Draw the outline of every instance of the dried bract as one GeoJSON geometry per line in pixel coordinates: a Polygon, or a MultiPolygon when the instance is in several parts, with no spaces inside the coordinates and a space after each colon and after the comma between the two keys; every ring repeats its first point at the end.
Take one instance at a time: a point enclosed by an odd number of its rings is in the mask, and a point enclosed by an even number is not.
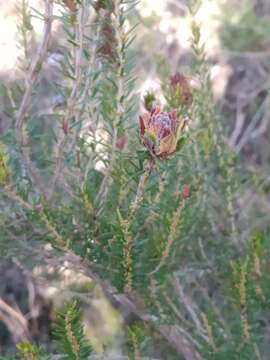
{"type": "Polygon", "coordinates": [[[140,134],[142,142],[147,149],[148,149],[152,156],[161,159],[165,159],[176,151],[178,141],[180,133],[183,129],[182,124],[177,117],[176,111],[166,112],[161,111],[160,107],[156,106],[149,112],[140,117],[140,134]]]}

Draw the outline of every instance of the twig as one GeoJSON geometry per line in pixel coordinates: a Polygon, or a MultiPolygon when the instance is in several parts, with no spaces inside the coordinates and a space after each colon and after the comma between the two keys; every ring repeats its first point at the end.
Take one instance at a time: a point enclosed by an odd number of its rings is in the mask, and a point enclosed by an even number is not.
{"type": "Polygon", "coordinates": [[[170,307],[173,312],[180,322],[185,324],[188,328],[192,328],[193,326],[193,324],[188,320],[180,313],[180,309],[178,309],[176,305],[173,302],[171,298],[171,297],[168,296],[168,294],[164,293],[164,295],[163,295],[167,305],[170,307]]]}
{"type": "Polygon", "coordinates": [[[130,323],[137,320],[141,321],[147,328],[158,336],[163,338],[176,352],[186,360],[203,360],[194,346],[184,335],[179,333],[179,329],[175,326],[167,325],[161,325],[156,322],[152,316],[145,313],[143,309],[137,305],[136,301],[129,295],[121,294],[109,283],[101,279],[100,276],[91,270],[91,263],[88,262],[71,253],[66,253],[63,257],[59,258],[59,257],[53,259],[51,256],[46,259],[48,264],[59,267],[63,264],[71,263],[70,264],[73,270],[91,277],[101,288],[104,294],[115,308],[121,313],[125,321],[130,323]]]}
{"type": "Polygon", "coordinates": [[[257,125],[260,120],[262,115],[266,108],[269,101],[268,97],[267,96],[255,114],[250,123],[247,127],[244,133],[238,143],[235,147],[235,151],[238,153],[239,153],[249,140],[252,133],[255,129],[257,125]]]}
{"type": "Polygon", "coordinates": [[[35,57],[32,62],[28,73],[26,79],[26,89],[19,108],[17,113],[16,118],[15,126],[18,145],[21,151],[21,160],[27,172],[27,174],[31,179],[32,183],[36,185],[37,189],[43,193],[46,198],[47,192],[45,186],[41,177],[37,174],[36,169],[31,161],[29,151],[27,148],[27,135],[24,126],[27,116],[27,112],[29,108],[31,95],[33,90],[33,88],[37,81],[39,73],[46,56],[49,42],[51,34],[51,28],[53,17],[53,0],[45,0],[44,28],[43,33],[43,37],[40,45],[35,57]]]}
{"type": "MultiPolygon", "coordinates": [[[[190,328],[192,328],[192,323],[191,323],[186,319],[182,316],[180,312],[172,301],[167,294],[166,296],[165,294],[165,299],[167,304],[171,309],[176,316],[180,321],[180,322],[184,323],[190,328]]],[[[176,325],[178,330],[179,331],[185,335],[185,337],[189,339],[191,343],[193,343],[196,348],[200,349],[201,346],[200,345],[191,335],[191,331],[188,332],[178,325],[176,325]]],[[[201,336],[201,334],[199,331],[199,336],[201,336]]]]}
{"type": "Polygon", "coordinates": [[[205,334],[205,332],[202,325],[200,320],[196,313],[192,307],[189,301],[189,300],[184,293],[183,289],[179,281],[175,276],[174,278],[174,283],[173,281],[176,290],[177,290],[181,300],[182,300],[183,303],[190,316],[197,328],[198,332],[203,339],[208,342],[208,338],[205,334]]]}
{"type": "MultiPolygon", "coordinates": [[[[39,215],[41,220],[46,227],[49,232],[53,235],[54,239],[59,246],[64,250],[67,250],[68,246],[67,245],[67,241],[64,240],[55,228],[49,221],[41,205],[38,209],[39,215]]],[[[18,202],[24,208],[29,211],[33,211],[34,209],[30,204],[26,202],[19,196],[14,192],[13,192],[11,188],[7,187],[5,187],[5,191],[3,192],[3,196],[5,196],[9,198],[14,201],[18,202]]]]}
{"type": "Polygon", "coordinates": [[[133,217],[139,206],[141,201],[142,201],[143,195],[144,190],[146,182],[150,175],[153,169],[155,162],[154,158],[151,157],[146,163],[144,167],[144,171],[141,177],[140,178],[139,183],[137,189],[136,195],[133,201],[130,206],[129,219],[129,220],[133,217]]]}
{"type": "Polygon", "coordinates": [[[100,216],[103,210],[105,202],[111,181],[111,173],[115,163],[116,157],[116,149],[117,135],[118,131],[116,127],[113,130],[112,139],[112,143],[110,160],[109,165],[107,168],[98,193],[95,200],[95,203],[99,205],[99,208],[97,212],[97,216],[100,216]]]}
{"type": "Polygon", "coordinates": [[[233,57],[245,57],[257,60],[258,59],[263,58],[261,59],[270,57],[270,52],[269,50],[261,51],[244,51],[222,50],[220,54],[221,56],[225,56],[230,58],[233,57]]]}
{"type": "Polygon", "coordinates": [[[169,4],[170,3],[176,7],[181,11],[185,13],[189,12],[188,11],[188,7],[185,4],[180,2],[176,0],[169,0],[169,4]]]}
{"type": "Polygon", "coordinates": [[[81,1],[80,6],[77,12],[76,17],[74,28],[75,34],[75,39],[76,45],[74,45],[74,67],[75,71],[73,84],[70,95],[67,101],[67,106],[62,122],[63,131],[59,134],[61,134],[57,144],[55,152],[56,164],[53,177],[50,185],[50,189],[49,198],[53,195],[58,179],[62,171],[63,165],[63,161],[62,157],[64,150],[69,138],[68,136],[70,120],[74,117],[77,122],[79,113],[77,101],[79,94],[80,85],[82,80],[82,69],[83,47],[83,41],[84,35],[83,31],[84,19],[84,14],[85,6],[84,1],[81,1]]]}
{"type": "Polygon", "coordinates": [[[103,210],[104,206],[107,196],[111,181],[111,173],[115,163],[116,157],[116,146],[118,133],[118,129],[119,125],[122,121],[124,112],[123,100],[125,96],[124,86],[124,82],[125,52],[125,41],[122,24],[121,23],[123,19],[123,5],[121,0],[117,0],[114,7],[115,23],[114,27],[117,46],[116,48],[117,52],[118,69],[117,70],[117,81],[118,79],[117,87],[116,104],[117,102],[116,111],[116,120],[114,121],[114,125],[112,137],[112,144],[111,151],[110,162],[105,175],[101,184],[99,192],[96,198],[96,203],[99,207],[97,214],[97,216],[100,216],[103,210]]]}
{"type": "Polygon", "coordinates": [[[235,127],[229,139],[229,145],[231,148],[235,148],[238,139],[243,129],[243,127],[245,123],[245,116],[242,106],[241,108],[239,104],[237,104],[236,115],[236,120],[235,127]]]}
{"type": "Polygon", "coordinates": [[[253,139],[254,139],[263,134],[266,132],[269,124],[269,113],[266,111],[263,117],[259,126],[250,134],[250,138],[253,139]]]}
{"type": "Polygon", "coordinates": [[[23,340],[30,340],[30,333],[29,335],[27,320],[19,310],[19,308],[17,311],[0,298],[0,320],[3,320],[6,325],[11,333],[15,343],[16,343],[23,340]]]}
{"type": "Polygon", "coordinates": [[[213,300],[209,295],[206,288],[203,287],[199,282],[200,281],[195,280],[196,284],[201,291],[203,296],[207,302],[208,301],[210,303],[213,311],[218,318],[223,327],[224,331],[223,335],[226,340],[231,336],[230,330],[223,317],[219,309],[216,305],[213,300]]]}
{"type": "Polygon", "coordinates": [[[160,269],[165,263],[170,253],[172,247],[175,241],[177,233],[177,229],[180,221],[180,217],[183,210],[185,206],[185,199],[182,199],[182,195],[180,192],[179,200],[182,201],[173,215],[171,222],[169,235],[167,241],[166,246],[163,252],[159,263],[156,267],[149,275],[153,275],[159,271],[160,269]]]}
{"type": "Polygon", "coordinates": [[[53,0],[45,0],[45,12],[44,16],[45,22],[43,34],[43,38],[37,53],[34,59],[31,64],[27,77],[27,88],[25,92],[19,109],[17,114],[16,121],[16,128],[21,132],[26,115],[28,108],[33,87],[37,80],[39,72],[46,55],[51,33],[51,29],[53,9],[53,0]]]}
{"type": "Polygon", "coordinates": [[[132,290],[132,260],[133,242],[134,240],[130,231],[130,226],[132,219],[136,212],[142,199],[145,186],[147,180],[150,175],[154,165],[154,159],[152,158],[146,162],[146,164],[144,168],[144,172],[141,176],[139,182],[135,198],[131,204],[129,213],[126,219],[120,219],[120,222],[125,242],[123,248],[123,253],[125,273],[126,286],[125,288],[128,293],[132,290]]]}
{"type": "Polygon", "coordinates": [[[179,335],[179,330],[177,326],[164,325],[160,325],[159,330],[160,335],[161,335],[168,341],[170,345],[174,347],[177,352],[183,356],[185,360],[202,360],[201,356],[200,355],[191,343],[187,340],[188,339],[180,334],[179,335]]]}

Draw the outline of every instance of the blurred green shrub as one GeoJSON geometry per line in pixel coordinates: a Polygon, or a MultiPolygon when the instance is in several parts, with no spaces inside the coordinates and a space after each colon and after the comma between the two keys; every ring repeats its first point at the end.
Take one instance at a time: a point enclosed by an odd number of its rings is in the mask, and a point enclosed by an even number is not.
{"type": "Polygon", "coordinates": [[[252,52],[265,51],[269,49],[270,41],[270,28],[269,19],[266,17],[260,17],[255,14],[254,6],[250,1],[245,1],[240,2],[228,1],[221,5],[221,12],[222,16],[219,18],[220,24],[219,31],[222,44],[226,48],[233,51],[248,51],[252,52]]]}
{"type": "MultiPolygon", "coordinates": [[[[269,351],[265,344],[265,314],[269,309],[268,278],[269,228],[253,221],[248,208],[241,203],[246,194],[246,186],[253,186],[248,171],[241,168],[238,160],[227,146],[224,131],[212,95],[209,67],[201,40],[200,28],[196,22],[196,6],[189,9],[193,21],[191,47],[194,54],[194,62],[189,76],[177,74],[170,80],[167,64],[160,70],[163,96],[166,101],[161,111],[152,111],[159,96],[151,97],[145,110],[143,128],[138,129],[138,98],[132,46],[137,29],[132,12],[136,4],[134,0],[96,1],[81,0],[64,4],[59,17],[62,23],[65,38],[60,65],[62,81],[51,81],[53,90],[64,98],[63,107],[41,115],[37,105],[42,89],[42,69],[48,49],[46,34],[51,31],[52,3],[47,1],[47,14],[36,14],[46,23],[41,49],[28,70],[26,86],[20,84],[21,98],[9,115],[14,118],[14,126],[0,138],[8,152],[7,162],[2,160],[4,184],[0,197],[2,231],[0,237],[1,243],[11,238],[27,244],[28,239],[52,243],[56,254],[70,252],[79,255],[106,284],[115,288],[114,294],[125,294],[130,301],[138,302],[143,316],[130,324],[127,320],[127,354],[136,360],[144,356],[166,359],[254,359],[269,351]],[[191,88],[189,77],[194,80],[195,86],[191,88]],[[113,30],[108,39],[108,29],[113,30]],[[9,181],[5,184],[7,171],[9,181]]],[[[71,305],[58,320],[58,337],[62,342],[59,352],[62,359],[86,359],[92,350],[85,342],[78,307],[71,305]]],[[[36,345],[22,344],[18,348],[22,358],[26,356],[38,356],[36,345]]],[[[259,40],[252,24],[252,35],[244,33],[250,43],[259,40]]],[[[256,19],[244,13],[242,22],[247,26],[256,19]]],[[[225,33],[235,40],[233,25],[228,25],[225,33]]]]}

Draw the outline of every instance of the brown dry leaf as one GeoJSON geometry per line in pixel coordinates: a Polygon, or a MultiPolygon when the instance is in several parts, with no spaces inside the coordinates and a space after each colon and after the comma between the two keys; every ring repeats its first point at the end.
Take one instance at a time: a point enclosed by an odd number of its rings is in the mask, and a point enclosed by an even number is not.
{"type": "Polygon", "coordinates": [[[174,152],[176,150],[177,140],[176,136],[173,134],[169,134],[169,135],[162,139],[161,138],[159,152],[161,154],[170,154],[174,152]]]}

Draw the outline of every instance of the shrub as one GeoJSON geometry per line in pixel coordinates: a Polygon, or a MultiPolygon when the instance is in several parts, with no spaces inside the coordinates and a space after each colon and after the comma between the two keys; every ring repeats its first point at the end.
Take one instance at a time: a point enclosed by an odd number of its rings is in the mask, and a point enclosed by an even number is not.
{"type": "MultiPolygon", "coordinates": [[[[26,83],[4,91],[12,94],[18,91],[10,114],[15,120],[1,138],[5,154],[0,157],[2,225],[1,242],[12,237],[18,241],[28,239],[51,243],[57,255],[65,253],[78,255],[100,284],[111,301],[117,303],[120,310],[132,307],[131,315],[126,322],[127,332],[126,352],[131,358],[152,357],[156,354],[163,359],[256,359],[265,351],[265,314],[269,306],[267,280],[268,229],[252,223],[248,212],[239,206],[249,180],[249,172],[240,168],[238,160],[226,145],[225,133],[212,97],[209,69],[200,35],[200,28],[195,20],[196,4],[189,7],[192,24],[192,46],[194,61],[190,74],[168,74],[162,70],[161,84],[166,104],[161,105],[159,95],[150,91],[145,98],[145,109],[140,112],[132,47],[137,29],[134,0],[111,0],[103,1],[76,0],[62,1],[58,18],[64,31],[64,39],[59,44],[61,76],[46,84],[50,93],[61,98],[61,106],[54,106],[50,112],[41,111],[38,100],[43,90],[45,73],[44,66],[54,59],[47,57],[53,21],[53,1],[46,0],[44,14],[32,9],[32,16],[23,0],[23,10],[29,21],[19,24],[23,38],[24,53],[28,54],[29,45],[25,30],[32,31],[31,16],[40,17],[44,22],[44,33],[38,48],[29,65],[27,58],[22,61],[26,75],[26,83]],[[191,87],[191,78],[196,85],[191,87]],[[139,112],[141,117],[139,130],[139,112]]],[[[91,351],[85,339],[77,305],[70,306],[59,318],[57,336],[61,344],[59,351],[63,359],[86,359],[91,351]],[[66,322],[67,314],[71,314],[70,321],[66,322]]],[[[39,349],[28,343],[20,343],[18,356],[36,359],[39,355],[39,349]]],[[[3,244],[5,255],[11,250],[3,244]]]]}

